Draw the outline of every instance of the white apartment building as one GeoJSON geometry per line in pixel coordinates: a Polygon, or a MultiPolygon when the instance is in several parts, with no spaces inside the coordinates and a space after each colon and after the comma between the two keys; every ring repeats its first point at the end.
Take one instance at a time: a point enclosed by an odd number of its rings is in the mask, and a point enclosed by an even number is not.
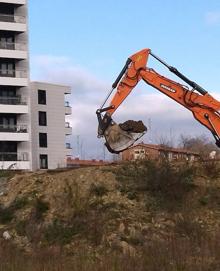
{"type": "Polygon", "coordinates": [[[67,156],[71,156],[71,148],[70,143],[66,143],[66,136],[71,135],[72,133],[72,129],[70,125],[66,120],[65,116],[71,115],[72,110],[65,98],[66,94],[72,93],[70,87],[66,86],[37,82],[31,82],[30,86],[31,94],[31,128],[32,140],[31,144],[32,148],[32,170],[49,168],[50,169],[61,168],[66,167],[66,160],[67,156]]]}
{"type": "Polygon", "coordinates": [[[30,85],[29,72],[28,26],[28,13],[27,0],[0,0],[0,169],[18,169],[35,170],[41,168],[49,168],[65,167],[66,155],[70,154],[70,148],[69,144],[65,145],[65,135],[71,133],[71,127],[65,127],[65,114],[71,114],[71,108],[64,104],[65,98],[65,94],[70,93],[70,88],[63,86],[59,86],[35,82],[30,85]],[[41,94],[46,97],[46,104],[39,103],[41,94]],[[46,124],[41,124],[46,117],[46,124]],[[44,143],[46,139],[47,147],[44,143]]]}
{"type": "Polygon", "coordinates": [[[27,7],[25,0],[2,0],[0,3],[0,169],[14,168],[31,169],[31,151],[30,140],[31,136],[30,131],[30,116],[29,112],[30,94],[28,86],[29,86],[29,70],[28,47],[27,7]]]}

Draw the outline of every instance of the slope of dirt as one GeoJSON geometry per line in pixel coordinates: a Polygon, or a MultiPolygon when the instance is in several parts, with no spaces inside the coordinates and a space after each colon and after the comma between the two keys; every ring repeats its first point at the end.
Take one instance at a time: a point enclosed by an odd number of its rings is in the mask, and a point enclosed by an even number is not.
{"type": "Polygon", "coordinates": [[[210,240],[219,235],[220,221],[220,183],[217,178],[211,179],[201,172],[200,168],[192,175],[189,171],[177,172],[164,166],[166,170],[159,175],[163,165],[157,168],[155,164],[126,164],[115,166],[95,167],[70,170],[62,172],[45,172],[27,173],[16,175],[8,181],[4,193],[0,198],[0,239],[6,230],[10,236],[10,242],[28,252],[47,247],[61,249],[70,256],[81,248],[92,254],[100,255],[112,251],[117,251],[123,254],[138,255],[144,250],[155,242],[165,242],[170,239],[192,241],[194,248],[199,248],[206,237],[210,240]],[[173,181],[178,172],[181,176],[185,174],[181,184],[177,186],[173,181]],[[165,182],[159,182],[163,175],[165,182]]]}

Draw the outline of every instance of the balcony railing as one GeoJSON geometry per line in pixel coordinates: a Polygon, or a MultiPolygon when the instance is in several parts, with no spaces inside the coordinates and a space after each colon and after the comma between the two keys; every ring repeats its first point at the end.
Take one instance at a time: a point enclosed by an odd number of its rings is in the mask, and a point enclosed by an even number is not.
{"type": "Polygon", "coordinates": [[[70,123],[69,122],[65,122],[65,128],[71,128],[70,123]]]}
{"type": "Polygon", "coordinates": [[[71,107],[69,101],[65,101],[65,107],[71,107]]]}
{"type": "Polygon", "coordinates": [[[72,149],[71,144],[70,143],[66,143],[66,149],[72,149]]]}
{"type": "Polygon", "coordinates": [[[28,126],[26,124],[18,125],[13,125],[7,124],[9,125],[0,125],[0,134],[1,132],[14,133],[27,133],[28,131],[28,126]]]}
{"type": "Polygon", "coordinates": [[[0,69],[0,77],[8,77],[23,78],[27,78],[28,76],[28,75],[27,71],[23,70],[19,70],[5,69],[0,69]]]}
{"type": "Polygon", "coordinates": [[[16,15],[4,14],[0,13],[0,21],[5,22],[23,23],[26,23],[26,17],[21,15],[16,15]]]}
{"type": "Polygon", "coordinates": [[[0,104],[3,105],[3,104],[8,105],[27,105],[27,102],[25,97],[16,96],[14,97],[1,97],[0,95],[0,104]]]}
{"type": "Polygon", "coordinates": [[[19,153],[13,152],[0,152],[0,161],[29,161],[28,153],[26,152],[19,153]]]}
{"type": "Polygon", "coordinates": [[[12,50],[16,50],[25,51],[27,50],[27,47],[25,43],[9,42],[4,41],[0,41],[0,49],[12,50]]]}

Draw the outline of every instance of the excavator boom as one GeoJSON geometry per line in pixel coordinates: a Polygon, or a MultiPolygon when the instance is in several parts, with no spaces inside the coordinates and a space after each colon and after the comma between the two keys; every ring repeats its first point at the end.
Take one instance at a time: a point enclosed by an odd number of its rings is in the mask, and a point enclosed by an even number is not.
{"type": "Polygon", "coordinates": [[[203,88],[189,79],[175,68],[170,66],[156,55],[152,53],[150,49],[143,49],[128,58],[125,65],[114,83],[113,83],[112,88],[101,107],[96,111],[99,123],[98,134],[99,137],[105,137],[107,149],[111,152],[118,153],[128,148],[148,130],[141,121],[128,121],[122,124],[117,125],[112,119],[112,115],[140,81],[141,80],[145,81],[149,85],[150,85],[171,98],[192,112],[194,118],[211,131],[216,141],[216,145],[220,148],[220,116],[219,112],[220,108],[220,102],[215,99],[203,88]],[[186,86],[169,79],[161,75],[152,69],[147,67],[147,62],[150,55],[168,68],[173,73],[193,88],[191,90],[186,86]],[[115,88],[116,92],[107,107],[104,107],[107,101],[111,95],[115,88]],[[105,113],[103,117],[102,113],[105,113]]]}

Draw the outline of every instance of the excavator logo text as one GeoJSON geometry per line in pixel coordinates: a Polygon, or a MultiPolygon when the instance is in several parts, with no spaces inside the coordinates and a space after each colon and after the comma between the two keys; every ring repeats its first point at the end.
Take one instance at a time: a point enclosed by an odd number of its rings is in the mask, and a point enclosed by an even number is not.
{"type": "Polygon", "coordinates": [[[161,88],[162,88],[171,92],[174,93],[176,92],[176,90],[170,87],[163,84],[160,84],[161,88]]]}

